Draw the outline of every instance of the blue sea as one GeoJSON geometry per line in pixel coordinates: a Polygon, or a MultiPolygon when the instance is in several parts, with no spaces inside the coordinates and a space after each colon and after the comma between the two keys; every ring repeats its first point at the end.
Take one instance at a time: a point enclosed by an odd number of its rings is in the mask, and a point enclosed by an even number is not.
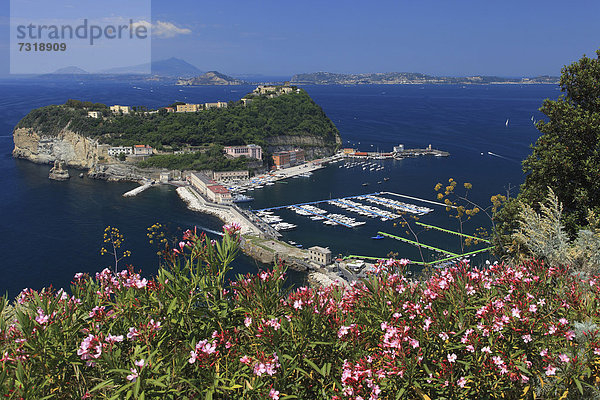
{"type": "MultiPolygon", "coordinates": [[[[118,227],[127,238],[123,246],[134,253],[127,261],[150,277],[159,266],[156,250],[147,241],[146,228],[157,222],[163,224],[172,238],[178,238],[183,230],[196,226],[209,230],[220,230],[221,223],[217,219],[188,210],[170,186],[153,188],[133,198],[123,198],[121,194],[135,187],[136,183],[113,183],[77,177],[78,171],[71,170],[72,179],[63,183],[47,179],[50,167],[12,158],[12,131],[15,124],[32,109],[50,104],[60,104],[71,98],[113,104],[164,106],[176,101],[200,102],[237,100],[254,88],[250,86],[181,87],[157,83],[50,81],[0,81],[0,84],[0,196],[2,215],[0,233],[0,291],[15,296],[24,287],[39,288],[50,285],[67,288],[76,272],[93,273],[111,265],[111,259],[100,255],[103,229],[108,225],[118,227]]],[[[256,201],[243,206],[255,209],[383,191],[435,200],[434,185],[451,179],[474,184],[469,199],[486,206],[491,195],[498,193],[515,195],[524,178],[520,163],[540,134],[531,121],[544,117],[537,110],[545,98],[557,98],[560,93],[554,85],[500,85],[478,86],[428,85],[384,86],[303,86],[340,130],[345,147],[352,147],[365,151],[390,151],[394,145],[404,144],[405,148],[423,148],[428,145],[451,153],[450,157],[425,157],[379,162],[385,169],[378,171],[364,171],[360,168],[341,168],[337,163],[316,172],[310,177],[294,179],[251,192],[256,201]]],[[[404,228],[391,222],[371,221],[356,229],[326,226],[284,210],[278,214],[287,221],[298,224],[298,229],[285,233],[284,239],[300,243],[306,247],[316,245],[329,246],[335,255],[357,254],[384,257],[391,252],[413,260],[421,257],[415,247],[392,239],[375,241],[370,239],[379,230],[411,238],[404,228]]],[[[413,224],[421,242],[456,252],[460,250],[457,237],[430,231],[424,232],[413,224]]],[[[421,218],[421,222],[458,230],[457,221],[449,217],[443,207],[433,206],[435,212],[421,218]]],[[[252,272],[263,266],[242,255],[235,265],[235,273],[252,272]]],[[[463,231],[471,233],[479,226],[490,225],[481,217],[466,224],[463,231]]],[[[291,280],[301,284],[302,274],[292,274],[291,280]]],[[[473,260],[480,263],[487,254],[473,260]]],[[[323,206],[332,212],[341,210],[323,206]]]]}

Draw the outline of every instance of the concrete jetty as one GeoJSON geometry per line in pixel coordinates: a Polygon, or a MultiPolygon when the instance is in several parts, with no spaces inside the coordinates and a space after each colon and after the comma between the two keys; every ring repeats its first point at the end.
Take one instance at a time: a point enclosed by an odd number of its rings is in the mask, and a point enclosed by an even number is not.
{"type": "Polygon", "coordinates": [[[182,200],[187,203],[188,207],[193,210],[213,215],[217,217],[226,224],[233,223],[238,223],[241,227],[241,235],[262,235],[260,229],[253,224],[244,216],[232,206],[221,205],[205,201],[193,188],[189,187],[180,187],[176,189],[176,191],[182,200]]]}
{"type": "Polygon", "coordinates": [[[153,185],[150,183],[146,183],[123,194],[123,197],[133,197],[151,187],[153,185]]]}

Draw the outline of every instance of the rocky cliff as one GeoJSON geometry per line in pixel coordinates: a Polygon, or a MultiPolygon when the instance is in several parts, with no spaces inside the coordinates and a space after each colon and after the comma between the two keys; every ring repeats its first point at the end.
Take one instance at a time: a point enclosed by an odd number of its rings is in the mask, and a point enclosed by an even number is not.
{"type": "MultiPolygon", "coordinates": [[[[272,137],[265,139],[268,145],[266,150],[272,153],[279,151],[292,150],[299,147],[304,149],[306,157],[310,159],[323,157],[332,155],[335,152],[336,148],[331,146],[331,143],[320,137],[312,136],[288,135],[281,135],[279,136],[272,137]]],[[[336,134],[335,139],[336,147],[340,147],[342,143],[340,136],[336,134]]]]}
{"type": "Polygon", "coordinates": [[[13,152],[13,157],[23,158],[34,162],[47,164],[59,160],[64,160],[67,166],[83,169],[88,169],[95,165],[98,160],[98,144],[96,140],[82,136],[69,130],[68,126],[56,135],[49,135],[41,134],[30,128],[15,128],[13,135],[15,146],[13,152]]]}

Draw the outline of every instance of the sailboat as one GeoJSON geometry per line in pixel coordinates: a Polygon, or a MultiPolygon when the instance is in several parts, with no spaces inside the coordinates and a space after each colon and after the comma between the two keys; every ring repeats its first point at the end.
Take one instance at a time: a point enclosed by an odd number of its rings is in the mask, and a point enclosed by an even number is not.
{"type": "Polygon", "coordinates": [[[507,119],[505,125],[507,128],[509,124],[509,119],[507,119]]]}

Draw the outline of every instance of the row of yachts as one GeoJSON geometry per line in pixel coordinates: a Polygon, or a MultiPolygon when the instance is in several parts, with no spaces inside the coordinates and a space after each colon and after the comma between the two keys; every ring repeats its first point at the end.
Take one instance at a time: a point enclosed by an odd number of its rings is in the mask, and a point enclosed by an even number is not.
{"type": "Polygon", "coordinates": [[[405,203],[397,200],[389,199],[374,195],[367,195],[363,196],[358,196],[357,199],[363,200],[386,207],[391,208],[397,211],[402,212],[406,212],[415,214],[420,215],[424,215],[429,213],[433,211],[433,209],[423,206],[419,206],[412,204],[405,203]]]}
{"type": "Polygon", "coordinates": [[[354,218],[339,214],[329,213],[326,211],[313,205],[307,204],[308,205],[292,206],[287,208],[295,212],[299,215],[308,216],[313,221],[323,221],[323,224],[333,226],[340,225],[344,225],[348,227],[354,227],[363,225],[367,222],[358,221],[354,218]]]}
{"type": "Polygon", "coordinates": [[[370,218],[380,218],[383,222],[392,220],[396,219],[401,216],[387,210],[383,210],[377,207],[366,205],[353,201],[349,199],[344,199],[342,200],[332,200],[328,202],[330,204],[358,214],[370,218]]]}
{"type": "Polygon", "coordinates": [[[285,231],[295,229],[297,225],[286,222],[282,220],[282,218],[275,214],[271,211],[259,211],[255,213],[263,221],[268,224],[277,231],[285,231]]]}
{"type": "Polygon", "coordinates": [[[372,171],[379,171],[385,169],[385,167],[377,163],[376,163],[364,161],[362,162],[349,162],[339,166],[338,168],[344,168],[348,169],[357,167],[360,168],[365,171],[367,170],[372,171]]]}
{"type": "MultiPolygon", "coordinates": [[[[423,215],[433,211],[432,209],[374,195],[364,195],[351,198],[335,199],[326,201],[327,204],[344,209],[345,210],[372,219],[379,219],[383,222],[395,220],[402,217],[402,214],[407,212],[419,215],[423,215]],[[381,206],[384,208],[362,203],[354,200],[360,200],[381,206]]],[[[366,221],[357,221],[356,218],[341,214],[330,212],[311,204],[296,205],[288,206],[287,209],[294,212],[299,215],[308,217],[313,221],[321,221],[323,224],[332,226],[341,225],[351,228],[366,224],[366,221]]],[[[285,231],[293,229],[297,227],[297,225],[286,222],[272,211],[268,210],[256,211],[256,215],[273,228],[278,231],[285,231]]]]}

